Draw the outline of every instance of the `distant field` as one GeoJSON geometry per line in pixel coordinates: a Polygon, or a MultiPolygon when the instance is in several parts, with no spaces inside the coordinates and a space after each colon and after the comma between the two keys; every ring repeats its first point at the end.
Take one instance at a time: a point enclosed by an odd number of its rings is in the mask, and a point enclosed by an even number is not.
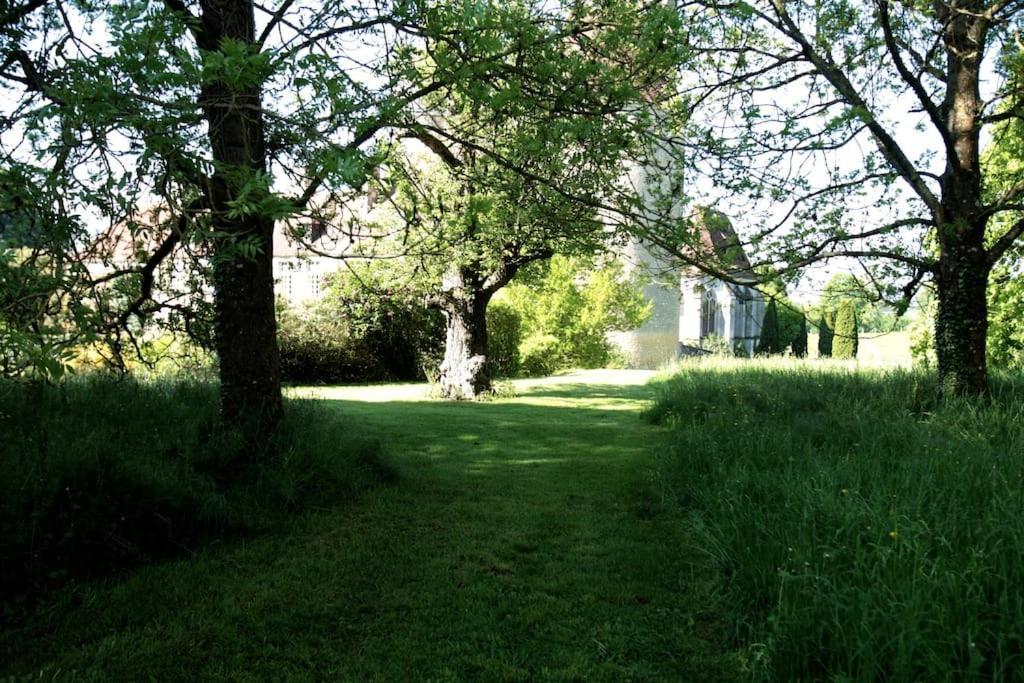
{"type": "MultiPolygon", "coordinates": [[[[859,340],[858,360],[862,364],[877,366],[894,366],[909,367],[912,363],[910,348],[911,344],[910,333],[906,331],[885,333],[862,333],[859,340]]],[[[809,334],[809,348],[811,357],[817,357],[818,334],[809,334]]]]}

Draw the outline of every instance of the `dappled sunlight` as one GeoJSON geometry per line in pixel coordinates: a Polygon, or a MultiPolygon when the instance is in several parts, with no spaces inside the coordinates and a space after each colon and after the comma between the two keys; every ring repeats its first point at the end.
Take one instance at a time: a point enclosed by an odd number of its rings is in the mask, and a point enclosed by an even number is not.
{"type": "MultiPolygon", "coordinates": [[[[470,405],[488,404],[495,401],[554,406],[566,404],[553,400],[536,401],[536,399],[571,399],[572,405],[577,405],[582,401],[595,404],[608,405],[608,409],[635,409],[635,405],[613,405],[618,401],[641,401],[650,399],[650,392],[645,385],[656,374],[652,371],[632,370],[603,370],[583,370],[549,377],[521,379],[498,382],[499,386],[510,386],[513,394],[507,398],[483,399],[470,405]]],[[[310,386],[289,387],[286,391],[289,397],[374,403],[400,402],[427,402],[441,404],[450,403],[437,397],[435,386],[427,383],[389,383],[372,385],[310,386]]]]}
{"type": "Polygon", "coordinates": [[[472,402],[442,401],[430,395],[431,386],[422,384],[305,388],[293,390],[331,405],[361,426],[363,436],[382,439],[384,449],[410,466],[421,466],[449,472],[449,476],[491,477],[502,482],[502,471],[512,474],[510,482],[519,487],[529,480],[539,487],[555,472],[571,469],[585,479],[602,475],[607,468],[634,467],[637,459],[647,455],[651,437],[662,430],[641,421],[639,413],[650,404],[653,392],[647,383],[655,373],[642,371],[598,370],[511,382],[516,394],[472,402]]]}

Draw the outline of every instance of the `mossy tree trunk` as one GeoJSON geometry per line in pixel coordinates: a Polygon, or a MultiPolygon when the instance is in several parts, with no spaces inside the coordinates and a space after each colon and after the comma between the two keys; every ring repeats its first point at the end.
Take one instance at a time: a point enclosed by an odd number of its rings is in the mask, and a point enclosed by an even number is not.
{"type": "Polygon", "coordinates": [[[947,54],[947,92],[941,108],[948,130],[949,155],[941,178],[941,205],[933,212],[939,244],[939,258],[934,270],[938,302],[935,330],[935,341],[939,379],[944,393],[959,395],[984,395],[988,393],[986,356],[987,312],[986,293],[991,264],[998,254],[986,251],[985,238],[989,215],[983,196],[979,121],[985,106],[980,94],[981,46],[991,25],[983,15],[961,10],[941,17],[946,23],[943,30],[947,54]]]}
{"type": "Polygon", "coordinates": [[[977,234],[973,245],[949,245],[944,250],[936,277],[938,306],[935,321],[935,347],[939,379],[944,393],[956,395],[984,395],[988,393],[986,350],[988,322],[987,291],[990,269],[988,257],[983,248],[981,234],[977,234]]]}

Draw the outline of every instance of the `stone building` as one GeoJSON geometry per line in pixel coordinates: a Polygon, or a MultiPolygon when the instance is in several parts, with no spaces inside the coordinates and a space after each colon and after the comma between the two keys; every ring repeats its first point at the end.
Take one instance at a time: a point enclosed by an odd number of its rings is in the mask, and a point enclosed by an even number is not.
{"type": "Polygon", "coordinates": [[[627,271],[639,270],[647,275],[643,292],[652,305],[652,316],[641,328],[613,335],[612,340],[634,368],[657,368],[681,356],[724,351],[738,355],[752,356],[759,338],[765,307],[763,296],[754,286],[755,279],[750,269],[750,264],[739,243],[738,237],[725,217],[706,209],[699,228],[701,242],[715,253],[718,263],[725,264],[727,280],[705,274],[692,267],[680,267],[639,240],[633,240],[619,251],[627,271]]]}

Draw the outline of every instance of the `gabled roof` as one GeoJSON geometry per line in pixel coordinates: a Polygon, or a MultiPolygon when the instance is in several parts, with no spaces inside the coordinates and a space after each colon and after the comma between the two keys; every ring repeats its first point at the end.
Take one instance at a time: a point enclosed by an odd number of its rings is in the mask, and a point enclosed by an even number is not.
{"type": "Polygon", "coordinates": [[[752,279],[756,277],[744,250],[740,239],[727,216],[719,211],[700,206],[695,222],[698,228],[701,247],[695,250],[694,257],[709,262],[709,265],[723,270],[726,274],[739,279],[752,279]]]}

